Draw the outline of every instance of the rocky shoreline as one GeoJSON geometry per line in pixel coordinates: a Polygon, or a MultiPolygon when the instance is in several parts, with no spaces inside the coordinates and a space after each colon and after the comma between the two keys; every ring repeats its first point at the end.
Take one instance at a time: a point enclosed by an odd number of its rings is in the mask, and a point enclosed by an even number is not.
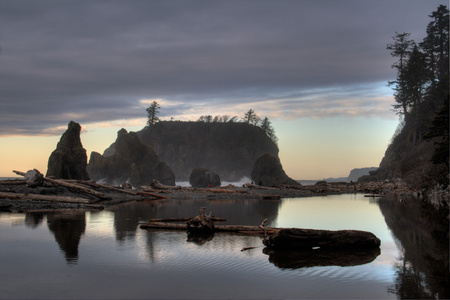
{"type": "Polygon", "coordinates": [[[79,209],[99,210],[105,207],[131,201],[145,201],[184,200],[243,200],[256,199],[277,200],[281,198],[306,197],[348,193],[365,193],[369,196],[383,196],[390,193],[406,195],[417,195],[417,191],[400,180],[377,182],[353,183],[333,183],[319,182],[315,185],[306,186],[296,185],[284,185],[269,187],[259,186],[247,183],[240,187],[231,185],[214,188],[202,188],[163,186],[165,185],[143,186],[139,189],[128,189],[123,187],[102,185],[91,181],[70,181],[74,187],[61,186],[52,182],[36,187],[27,186],[25,180],[15,180],[10,182],[0,181],[0,211],[23,212],[34,210],[79,209]],[[75,203],[57,201],[63,197],[69,199],[85,199],[86,201],[75,203]],[[95,193],[91,194],[80,191],[77,187],[83,187],[95,193]],[[51,201],[38,200],[47,196],[51,197],[51,201]],[[97,197],[104,194],[102,198],[97,197]]]}

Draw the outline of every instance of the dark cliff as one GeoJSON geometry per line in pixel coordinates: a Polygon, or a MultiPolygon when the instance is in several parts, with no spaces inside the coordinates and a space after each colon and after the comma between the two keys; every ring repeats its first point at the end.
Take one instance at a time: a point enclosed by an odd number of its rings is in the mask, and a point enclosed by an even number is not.
{"type": "Polygon", "coordinates": [[[136,133],[144,143],[152,146],[160,159],[168,164],[175,174],[176,181],[188,181],[192,170],[199,167],[212,170],[220,176],[221,180],[228,181],[237,181],[245,177],[250,177],[252,167],[258,157],[264,153],[271,153],[278,158],[278,147],[259,127],[244,123],[226,123],[214,122],[210,123],[200,122],[161,121],[136,133]]]}
{"type": "Polygon", "coordinates": [[[346,180],[347,182],[356,181],[361,177],[365,175],[369,175],[369,172],[374,171],[378,168],[374,167],[368,167],[366,168],[356,168],[351,170],[346,180]]]}

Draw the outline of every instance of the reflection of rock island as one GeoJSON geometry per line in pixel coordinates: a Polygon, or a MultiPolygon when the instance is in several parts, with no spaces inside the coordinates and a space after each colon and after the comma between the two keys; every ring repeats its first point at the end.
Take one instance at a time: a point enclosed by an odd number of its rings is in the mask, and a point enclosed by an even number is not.
{"type": "Polygon", "coordinates": [[[448,209],[436,210],[424,202],[414,199],[408,199],[401,201],[397,199],[379,200],[380,209],[388,226],[392,232],[396,241],[402,245],[398,248],[403,249],[403,254],[395,267],[396,277],[395,284],[388,290],[398,295],[399,299],[416,298],[416,299],[435,298],[446,299],[450,298],[450,290],[447,285],[450,281],[449,260],[449,249],[448,222],[441,222],[448,219],[448,209]]]}
{"type": "Polygon", "coordinates": [[[344,267],[349,266],[363,265],[372,262],[380,253],[380,249],[360,249],[338,250],[324,250],[320,249],[312,250],[300,250],[296,251],[282,250],[268,250],[267,248],[263,250],[265,254],[269,255],[269,261],[281,269],[293,269],[320,266],[340,266],[344,267]]]}
{"type": "Polygon", "coordinates": [[[145,222],[151,219],[160,218],[186,218],[196,216],[200,207],[206,207],[206,213],[212,212],[214,216],[227,219],[226,224],[251,225],[258,226],[265,218],[269,218],[268,222],[265,226],[273,226],[271,222],[275,222],[278,214],[278,209],[281,202],[275,201],[247,200],[216,200],[187,200],[175,201],[154,202],[126,203],[107,208],[114,213],[114,226],[116,230],[116,240],[122,240],[134,237],[136,229],[138,228],[139,223],[145,222]]]}
{"type": "Polygon", "coordinates": [[[81,237],[84,234],[86,226],[85,212],[76,212],[72,211],[67,213],[59,212],[51,213],[47,214],[47,222],[49,230],[54,233],[57,242],[61,250],[64,252],[67,263],[76,263],[78,259],[78,248],[81,237]]]}

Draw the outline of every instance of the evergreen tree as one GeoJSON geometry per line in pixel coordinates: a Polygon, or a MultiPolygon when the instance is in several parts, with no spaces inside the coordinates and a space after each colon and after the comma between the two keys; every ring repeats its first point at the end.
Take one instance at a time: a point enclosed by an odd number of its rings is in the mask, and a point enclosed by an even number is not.
{"type": "Polygon", "coordinates": [[[415,145],[417,141],[420,141],[422,135],[421,112],[422,105],[427,85],[428,85],[430,76],[428,75],[425,54],[419,51],[418,46],[414,44],[413,50],[409,54],[406,64],[403,69],[403,73],[401,75],[401,80],[404,86],[403,97],[405,102],[411,109],[412,119],[414,131],[413,136],[413,145],[415,145]]]}
{"type": "Polygon", "coordinates": [[[437,10],[429,16],[434,19],[427,25],[427,35],[420,45],[421,47],[427,54],[433,82],[445,80],[448,75],[449,53],[449,11],[446,6],[440,5],[437,10]]]}
{"type": "Polygon", "coordinates": [[[149,127],[153,125],[157,122],[159,121],[159,117],[158,117],[160,106],[156,101],[153,101],[151,105],[146,110],[148,115],[147,126],[149,126],[149,127]]]}
{"type": "Polygon", "coordinates": [[[406,63],[406,59],[411,50],[412,46],[415,45],[413,41],[409,39],[410,33],[400,33],[402,34],[396,32],[396,36],[393,36],[394,44],[387,44],[387,49],[391,51],[391,55],[394,57],[399,57],[399,60],[392,65],[392,68],[397,68],[397,80],[388,82],[389,87],[390,86],[394,85],[393,90],[395,91],[394,95],[396,102],[393,106],[395,111],[399,114],[403,114],[405,118],[407,117],[409,102],[408,104],[408,99],[406,96],[406,91],[405,82],[403,81],[404,75],[404,68],[406,63]]]}
{"type": "Polygon", "coordinates": [[[269,117],[265,117],[261,122],[259,126],[274,143],[277,144],[278,139],[275,134],[274,128],[273,128],[269,119],[267,118],[269,117]]]}
{"type": "Polygon", "coordinates": [[[449,101],[447,101],[438,113],[436,117],[432,122],[432,125],[429,132],[423,137],[428,140],[434,138],[439,138],[439,140],[435,142],[437,146],[433,154],[432,161],[436,164],[445,164],[447,167],[447,172],[449,167],[449,123],[449,101]]]}
{"type": "Polygon", "coordinates": [[[249,124],[256,125],[259,123],[260,119],[256,114],[254,110],[253,109],[249,109],[245,114],[243,120],[244,122],[249,124]]]}

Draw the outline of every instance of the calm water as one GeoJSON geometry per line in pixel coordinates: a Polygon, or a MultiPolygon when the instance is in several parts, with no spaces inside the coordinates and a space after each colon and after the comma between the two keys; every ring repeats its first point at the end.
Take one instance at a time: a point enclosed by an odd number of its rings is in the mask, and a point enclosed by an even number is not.
{"type": "MultiPolygon", "coordinates": [[[[397,294],[402,295],[402,271],[411,267],[405,260],[405,247],[387,225],[395,215],[381,212],[387,209],[377,202],[359,195],[338,195],[323,197],[284,199],[280,201],[172,201],[127,203],[98,212],[59,212],[18,214],[0,213],[0,298],[108,298],[196,298],[241,298],[259,299],[290,298],[397,298],[397,294]],[[267,226],[312,228],[336,230],[341,229],[354,229],[371,231],[381,239],[381,253],[372,253],[368,263],[348,259],[345,267],[337,265],[333,259],[327,260],[315,257],[308,258],[305,264],[302,256],[286,261],[287,254],[269,256],[263,252],[264,247],[259,237],[229,234],[215,234],[211,240],[188,240],[185,231],[141,230],[138,225],[152,218],[183,217],[195,216],[203,205],[216,216],[227,218],[229,224],[259,225],[265,217],[270,217],[267,226]],[[257,247],[246,251],[240,251],[245,247],[257,247]]],[[[422,292],[432,297],[445,293],[445,288],[439,282],[434,285],[427,282],[427,274],[419,272],[418,292],[422,292]]]]}

